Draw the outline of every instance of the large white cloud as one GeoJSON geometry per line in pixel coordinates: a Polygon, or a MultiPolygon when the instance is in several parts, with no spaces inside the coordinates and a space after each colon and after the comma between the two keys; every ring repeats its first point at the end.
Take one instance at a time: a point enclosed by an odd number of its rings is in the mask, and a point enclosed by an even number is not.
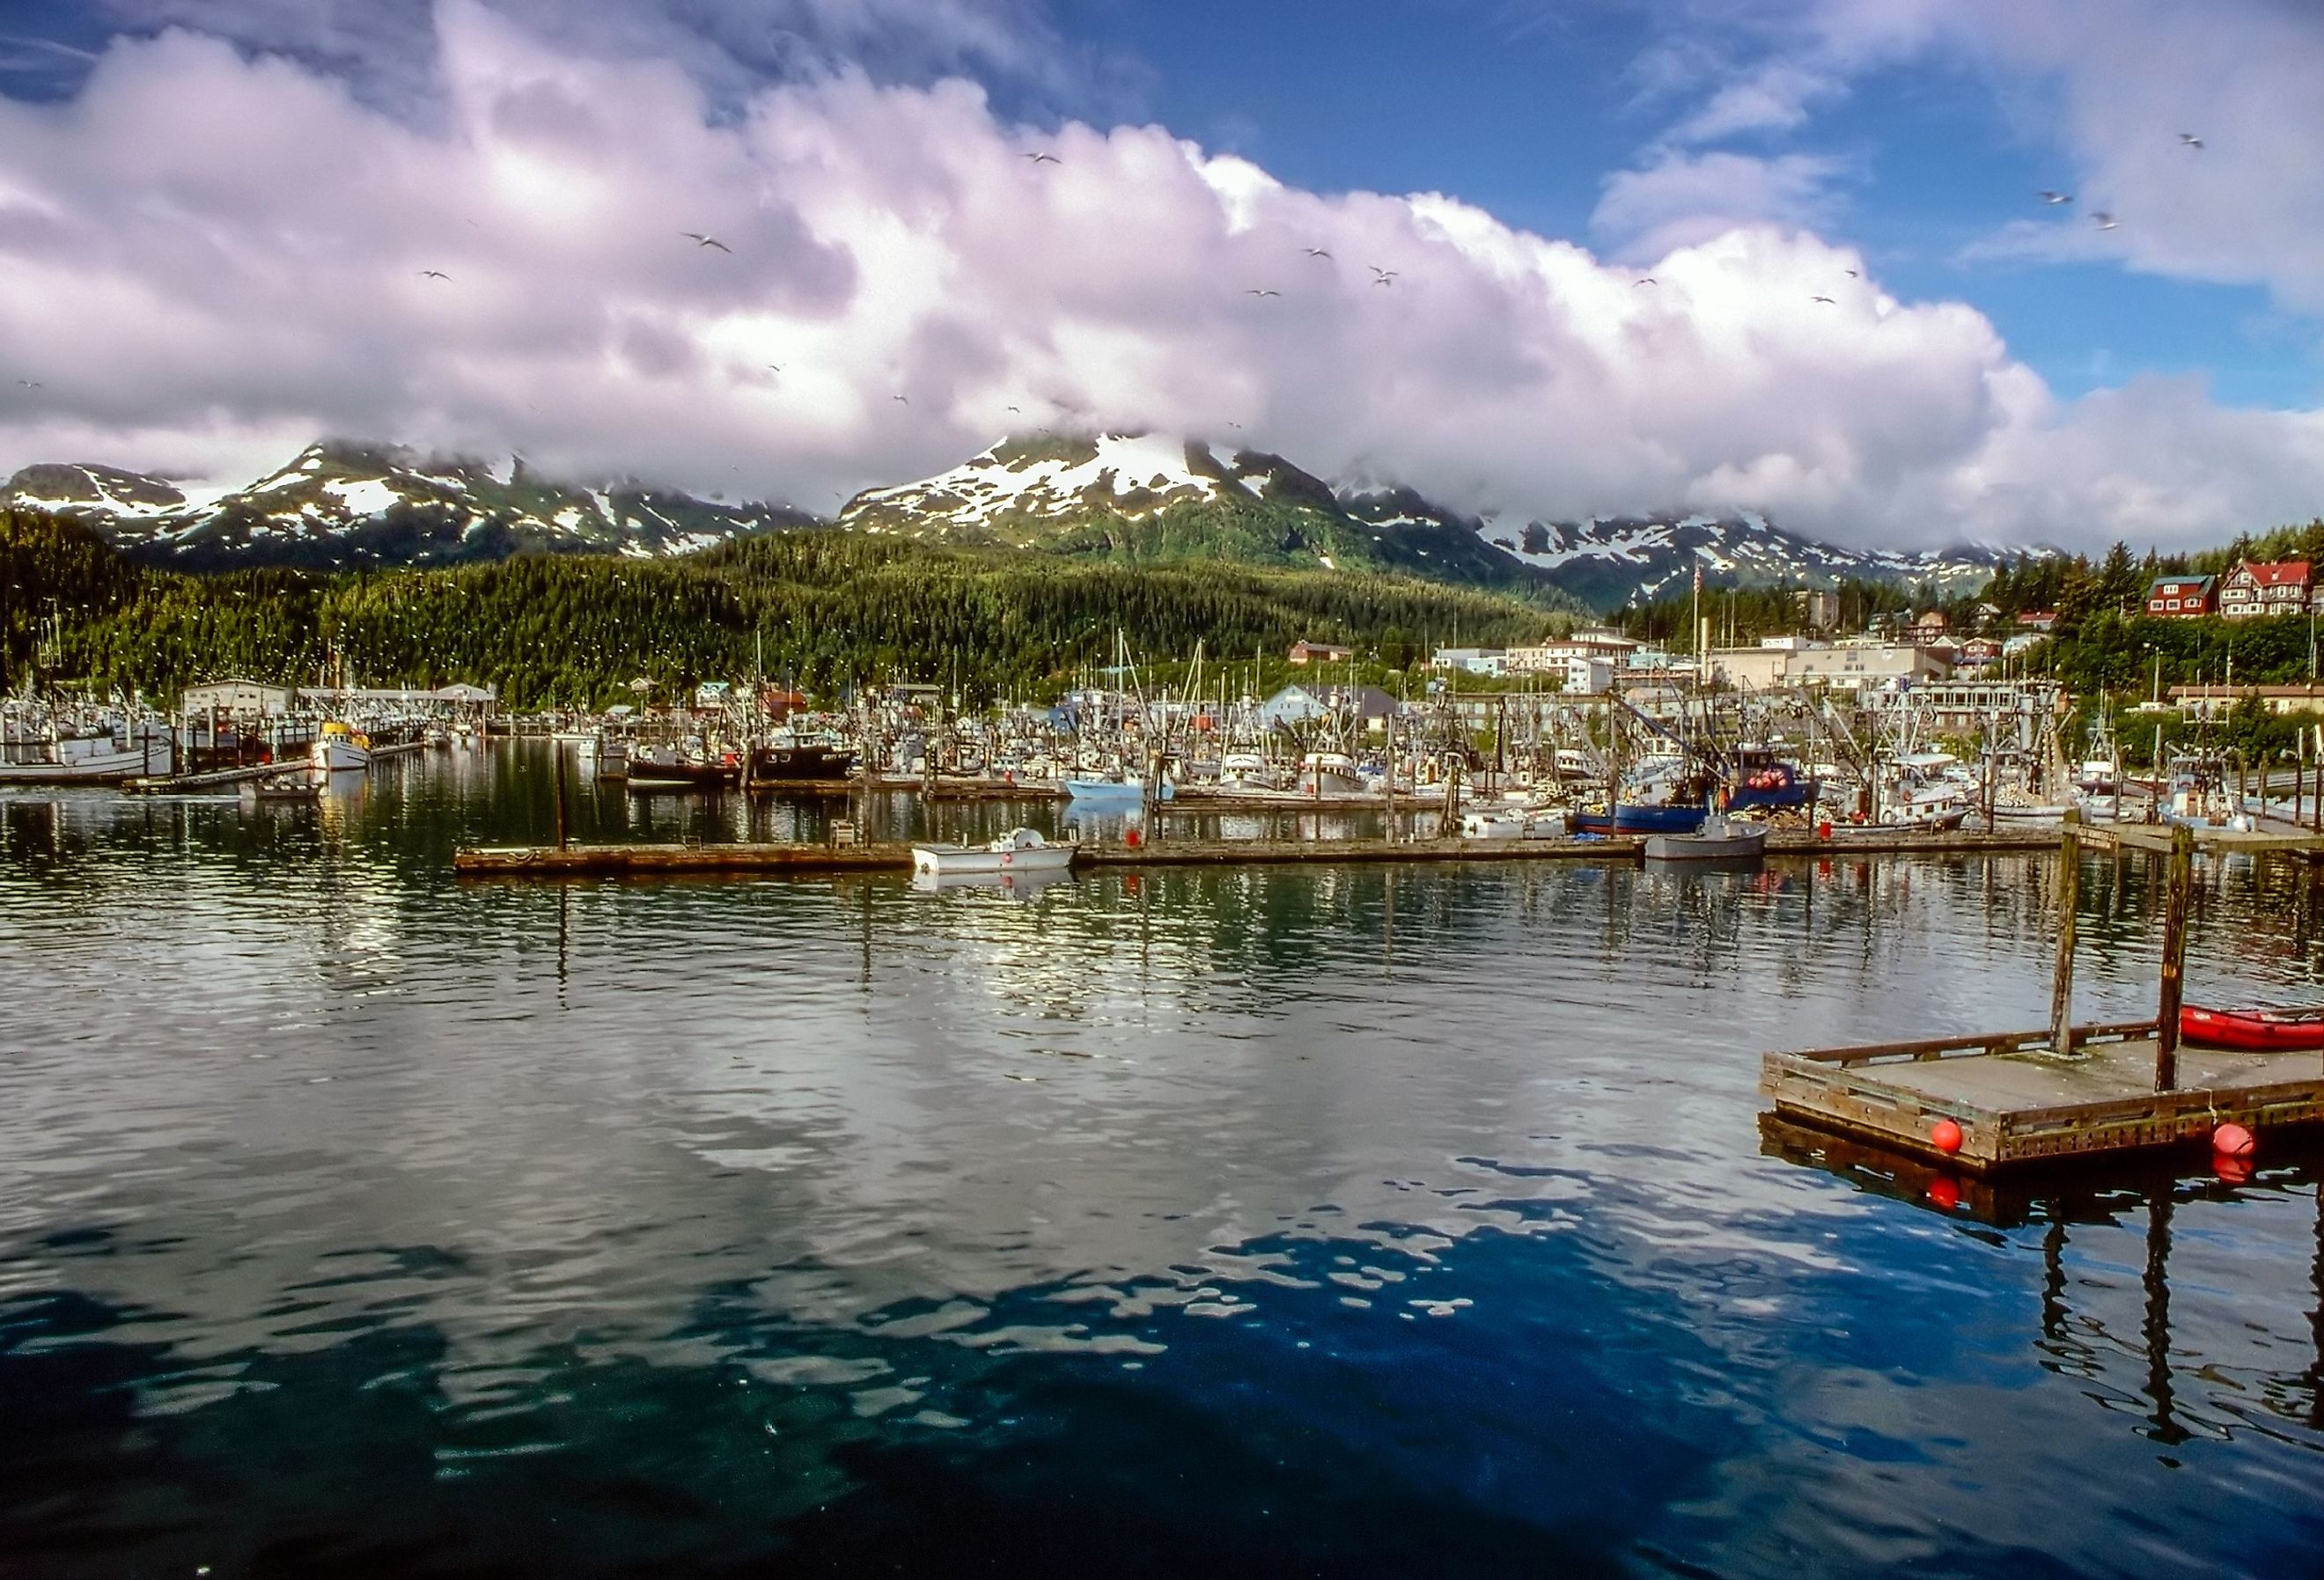
{"type": "Polygon", "coordinates": [[[2310,413],[2224,412],[2180,386],[2059,405],[1969,307],[1895,300],[1848,250],[1770,222],[1732,223],[1632,270],[1442,197],[1310,193],[1148,126],[1012,128],[964,81],[894,88],[845,71],[718,105],[680,63],[554,47],[468,0],[438,7],[432,112],[416,118],[362,102],[335,78],[185,31],[113,44],[77,97],[48,106],[0,102],[0,466],[68,457],[250,475],[322,430],[474,451],[519,449],[543,468],[768,494],[827,509],[836,491],[936,470],[1020,424],[1139,425],[1264,445],[1330,473],[1401,478],[1452,504],[1563,516],[1676,506],[1758,508],[1835,537],[1925,541],[1963,537],[2199,541],[2312,512],[2324,498],[2324,441],[2310,413]],[[715,234],[732,252],[693,246],[687,230],[715,234]]]}

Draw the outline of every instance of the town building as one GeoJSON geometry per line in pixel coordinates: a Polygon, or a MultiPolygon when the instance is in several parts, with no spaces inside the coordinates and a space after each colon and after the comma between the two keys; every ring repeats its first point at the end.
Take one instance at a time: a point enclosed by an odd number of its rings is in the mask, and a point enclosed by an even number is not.
{"type": "Polygon", "coordinates": [[[1943,679],[1950,675],[1952,665],[1943,653],[1915,642],[1858,641],[1829,643],[1775,636],[1752,648],[1713,649],[1707,656],[1712,679],[1745,690],[1765,690],[1794,684],[1858,689],[1891,684],[1908,685],[1943,679]]]}
{"type": "Polygon", "coordinates": [[[2222,716],[2245,698],[2254,698],[2271,713],[2279,715],[2304,712],[2324,713],[2324,683],[2305,683],[2230,687],[2219,684],[2174,685],[2169,688],[2170,704],[2190,718],[2208,719],[2222,716]]]}
{"type": "Polygon", "coordinates": [[[1837,592],[1826,589],[1799,589],[1793,594],[1794,610],[1803,628],[1813,631],[1829,631],[1838,626],[1840,619],[1840,600],[1837,592]]]}
{"type": "Polygon", "coordinates": [[[1496,648],[1438,648],[1432,655],[1429,667],[1439,671],[1456,671],[1481,676],[1497,677],[1504,674],[1507,656],[1506,650],[1496,648]]]}
{"type": "Polygon", "coordinates": [[[1330,643],[1303,641],[1292,645],[1288,652],[1288,662],[1294,665],[1306,665],[1314,663],[1346,662],[1354,657],[1352,648],[1330,643]]]}
{"type": "Polygon", "coordinates": [[[2287,614],[2308,614],[2311,607],[2311,580],[2310,562],[2295,561],[2239,563],[2220,583],[2218,611],[2230,620],[2287,614]]]}
{"type": "Polygon", "coordinates": [[[2053,630],[2057,617],[2055,611],[2024,611],[2016,616],[2016,623],[2022,631],[2045,634],[2053,630]]]}
{"type": "Polygon", "coordinates": [[[2218,579],[2209,576],[2178,575],[2156,577],[2150,586],[2145,605],[2147,615],[2161,618],[2195,618],[2212,614],[2218,610],[2219,595],[2218,579]]]}

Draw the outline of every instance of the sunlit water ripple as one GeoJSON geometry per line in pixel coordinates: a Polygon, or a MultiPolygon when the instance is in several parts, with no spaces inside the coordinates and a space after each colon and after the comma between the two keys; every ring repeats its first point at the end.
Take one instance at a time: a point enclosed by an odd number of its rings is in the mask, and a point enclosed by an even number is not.
{"type": "MultiPolygon", "coordinates": [[[[2324,1528],[2324,1225],[2311,1163],[2281,1150],[2249,1185],[2146,1173],[2074,1183],[1990,1226],[1852,1175],[1765,1154],[1755,1085],[1762,1049],[2039,1022],[2047,1008],[2045,860],[1790,861],[1739,876],[1560,864],[1111,872],[1018,897],[874,880],[493,887],[448,878],[456,844],[546,835],[545,762],[537,746],[401,763],[315,810],[64,794],[0,799],[0,1565],[35,1574],[615,1572],[1617,1572],[1727,1575],[2305,1573],[2324,1528]]],[[[2241,861],[2205,865],[2192,979],[2211,998],[2314,998],[2319,901],[2304,872],[2241,861]]],[[[2152,876],[2138,858],[2086,870],[2082,1011],[2094,1018],[2152,1012],[2152,876]]],[[[582,782],[576,827],[810,833],[820,813],[633,806],[582,782]]],[[[941,812],[982,833],[1011,808],[941,812]]]]}

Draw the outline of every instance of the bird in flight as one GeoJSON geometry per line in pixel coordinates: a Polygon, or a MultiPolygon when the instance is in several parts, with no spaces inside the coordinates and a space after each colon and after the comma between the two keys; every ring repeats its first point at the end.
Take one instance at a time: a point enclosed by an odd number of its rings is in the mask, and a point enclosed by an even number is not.
{"type": "Polygon", "coordinates": [[[722,242],[712,236],[700,233],[680,233],[689,239],[696,241],[698,248],[715,248],[731,255],[733,250],[722,242]]]}
{"type": "Polygon", "coordinates": [[[1244,293],[1257,297],[1266,298],[1280,296],[1280,291],[1273,289],[1253,288],[1248,288],[1244,293]]]}
{"type": "Polygon", "coordinates": [[[1812,302],[1836,305],[1835,299],[1822,295],[1816,295],[1812,298],[1812,302]]]}
{"type": "Polygon", "coordinates": [[[1328,250],[1319,247],[1310,247],[1304,249],[1306,255],[1312,258],[1325,259],[1331,259],[1334,256],[1328,250]]]}
{"type": "Polygon", "coordinates": [[[1035,163],[1060,163],[1063,162],[1056,155],[1045,152],[1031,152],[1021,156],[1035,163]]]}
{"type": "Polygon", "coordinates": [[[766,365],[768,371],[779,374],[782,373],[782,368],[778,365],[766,365]]]}
{"type": "Polygon", "coordinates": [[[2048,206],[2059,206],[2070,204],[2074,200],[2071,195],[2044,189],[2039,195],[2042,200],[2048,206]]]}
{"type": "Polygon", "coordinates": [[[2181,145],[2193,150],[2202,150],[2205,145],[2202,139],[2190,133],[2181,132],[2179,135],[2179,140],[2181,145]]]}
{"type": "Polygon", "coordinates": [[[1849,278],[1854,279],[1860,278],[1859,273],[1852,268],[1843,271],[1849,278]]]}
{"type": "Polygon", "coordinates": [[[420,272],[421,277],[445,281],[449,282],[450,276],[447,273],[439,270],[432,269],[427,269],[420,272]]]}
{"type": "Polygon", "coordinates": [[[1229,420],[1228,427],[1240,430],[1244,426],[1237,421],[1229,420]]]}
{"type": "Polygon", "coordinates": [[[1368,265],[1375,275],[1377,283],[1385,283],[1394,281],[1398,272],[1383,269],[1376,265],[1368,265]]]}
{"type": "Polygon", "coordinates": [[[1634,282],[1634,288],[1658,285],[1658,282],[1654,276],[1637,278],[1634,282]]]}
{"type": "Polygon", "coordinates": [[[891,400],[899,403],[908,404],[908,396],[899,393],[891,395],[891,400]]]}
{"type": "Polygon", "coordinates": [[[1017,413],[1020,411],[1019,407],[1013,405],[1010,405],[1005,409],[1011,413],[1017,413]]]}
{"type": "Polygon", "coordinates": [[[2111,230],[2118,227],[2119,222],[2110,212],[2098,211],[2092,214],[2091,218],[2095,222],[2097,228],[2102,231],[2111,230]]]}
{"type": "Polygon", "coordinates": [[[23,379],[20,379],[16,381],[19,386],[30,389],[38,389],[45,387],[41,382],[23,379]]]}

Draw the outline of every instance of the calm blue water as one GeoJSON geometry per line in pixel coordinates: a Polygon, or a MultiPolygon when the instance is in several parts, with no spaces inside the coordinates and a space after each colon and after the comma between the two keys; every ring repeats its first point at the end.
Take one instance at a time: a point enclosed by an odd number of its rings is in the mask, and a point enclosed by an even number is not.
{"type": "MultiPolygon", "coordinates": [[[[2141,1171],[1940,1211],[1916,1178],[1793,1159],[1758,1123],[1762,1049],[2041,1021],[2048,987],[2042,860],[1780,863],[1739,877],[1561,864],[1118,873],[1016,897],[870,881],[462,887],[447,875],[454,846],[546,834],[545,758],[504,749],[397,764],[315,810],[68,794],[0,799],[0,1570],[28,1575],[694,1574],[1943,1575],[2317,1573],[2324,1519],[2324,1233],[2313,1162],[2276,1146],[2250,1183],[2141,1171]]],[[[2292,1002],[2318,995],[2319,901],[2302,873],[2237,861],[2206,866],[2190,977],[2198,998],[2292,1002]]],[[[2084,1012],[2128,1018],[2149,1009],[2152,886],[2136,859],[2085,871],[2084,1012]]],[[[577,783],[575,824],[738,833],[736,810],[639,809],[577,783]]],[[[1001,825],[1008,808],[940,811],[940,833],[1001,825]]]]}

